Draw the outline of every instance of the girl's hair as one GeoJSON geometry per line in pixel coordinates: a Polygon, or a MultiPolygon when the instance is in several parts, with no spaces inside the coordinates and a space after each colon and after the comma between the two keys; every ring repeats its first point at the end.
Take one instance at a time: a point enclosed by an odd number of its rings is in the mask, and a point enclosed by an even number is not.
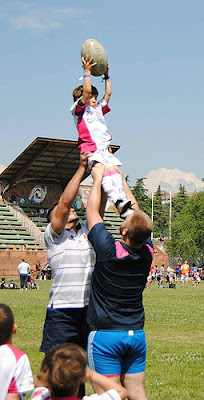
{"type": "MultiPolygon", "coordinates": [[[[76,87],[73,92],[73,94],[72,92],[73,96],[74,102],[80,98],[83,94],[83,87],[82,85],[77,87],[76,87]]],[[[92,86],[91,87],[92,91],[91,94],[98,96],[98,91],[96,87],[92,86]]]]}
{"type": "Polygon", "coordinates": [[[67,396],[72,396],[78,392],[79,386],[85,376],[87,363],[86,352],[82,348],[75,344],[69,343],[54,345],[52,348],[44,358],[41,364],[41,369],[42,375],[47,376],[48,384],[49,388],[54,396],[64,397],[67,396]]]}

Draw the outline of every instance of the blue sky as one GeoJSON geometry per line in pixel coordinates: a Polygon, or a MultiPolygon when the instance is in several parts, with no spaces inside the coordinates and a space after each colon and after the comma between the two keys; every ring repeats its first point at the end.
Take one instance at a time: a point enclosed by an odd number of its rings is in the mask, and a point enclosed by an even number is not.
{"type": "MultiPolygon", "coordinates": [[[[95,38],[102,43],[108,54],[113,91],[110,103],[112,111],[106,118],[109,131],[113,136],[113,143],[121,146],[118,156],[123,163],[124,174],[129,174],[132,183],[138,178],[147,176],[148,172],[159,168],[177,168],[187,172],[193,171],[199,179],[203,177],[204,123],[203,113],[204,103],[204,45],[204,0],[151,0],[103,1],[37,0],[22,1],[0,0],[0,94],[0,131],[1,135],[0,164],[8,166],[37,136],[77,140],[77,133],[69,109],[72,102],[72,90],[80,83],[78,79],[84,73],[81,67],[80,54],[81,45],[87,38],[95,38]]],[[[104,85],[99,78],[93,78],[93,83],[99,90],[101,97],[104,93],[104,85]]]]}

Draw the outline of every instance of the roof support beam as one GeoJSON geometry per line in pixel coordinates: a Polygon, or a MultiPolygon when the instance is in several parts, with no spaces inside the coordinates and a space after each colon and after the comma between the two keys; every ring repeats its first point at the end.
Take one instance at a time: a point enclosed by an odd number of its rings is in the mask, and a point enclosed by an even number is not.
{"type": "Polygon", "coordinates": [[[40,155],[44,152],[47,147],[49,147],[51,142],[46,142],[36,154],[24,165],[16,175],[14,175],[9,183],[11,188],[16,182],[16,181],[20,179],[22,175],[26,172],[36,159],[40,157],[40,155]]]}

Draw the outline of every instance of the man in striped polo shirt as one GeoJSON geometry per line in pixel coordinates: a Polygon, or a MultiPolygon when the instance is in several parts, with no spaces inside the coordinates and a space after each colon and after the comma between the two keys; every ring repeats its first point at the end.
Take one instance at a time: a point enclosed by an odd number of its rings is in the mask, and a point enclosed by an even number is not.
{"type": "MultiPolygon", "coordinates": [[[[89,327],[86,320],[87,308],[89,302],[90,288],[90,279],[94,267],[95,257],[94,249],[88,240],[88,229],[87,222],[79,223],[79,219],[74,209],[71,208],[87,166],[87,158],[91,153],[84,153],[80,158],[80,164],[78,169],[66,187],[57,204],[48,213],[48,218],[50,222],[47,227],[45,233],[45,241],[47,249],[47,256],[52,272],[53,280],[43,333],[43,340],[41,346],[40,351],[47,353],[53,345],[66,342],[70,342],[75,343],[86,349],[87,339],[89,331],[89,327]]],[[[84,388],[79,395],[83,397],[84,393],[84,388]]]]}

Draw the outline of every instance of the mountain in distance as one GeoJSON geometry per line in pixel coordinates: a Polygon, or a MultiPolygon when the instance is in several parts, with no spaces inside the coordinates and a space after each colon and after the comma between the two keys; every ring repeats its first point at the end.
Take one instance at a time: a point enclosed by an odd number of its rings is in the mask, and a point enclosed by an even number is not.
{"type": "Polygon", "coordinates": [[[178,193],[179,185],[185,186],[186,192],[190,193],[194,192],[198,192],[203,190],[204,184],[201,180],[196,177],[195,173],[191,172],[185,172],[180,170],[176,168],[172,169],[162,168],[157,169],[159,170],[152,170],[148,173],[147,177],[144,181],[146,187],[149,193],[156,191],[159,185],[161,186],[161,190],[167,192],[178,193]]]}

